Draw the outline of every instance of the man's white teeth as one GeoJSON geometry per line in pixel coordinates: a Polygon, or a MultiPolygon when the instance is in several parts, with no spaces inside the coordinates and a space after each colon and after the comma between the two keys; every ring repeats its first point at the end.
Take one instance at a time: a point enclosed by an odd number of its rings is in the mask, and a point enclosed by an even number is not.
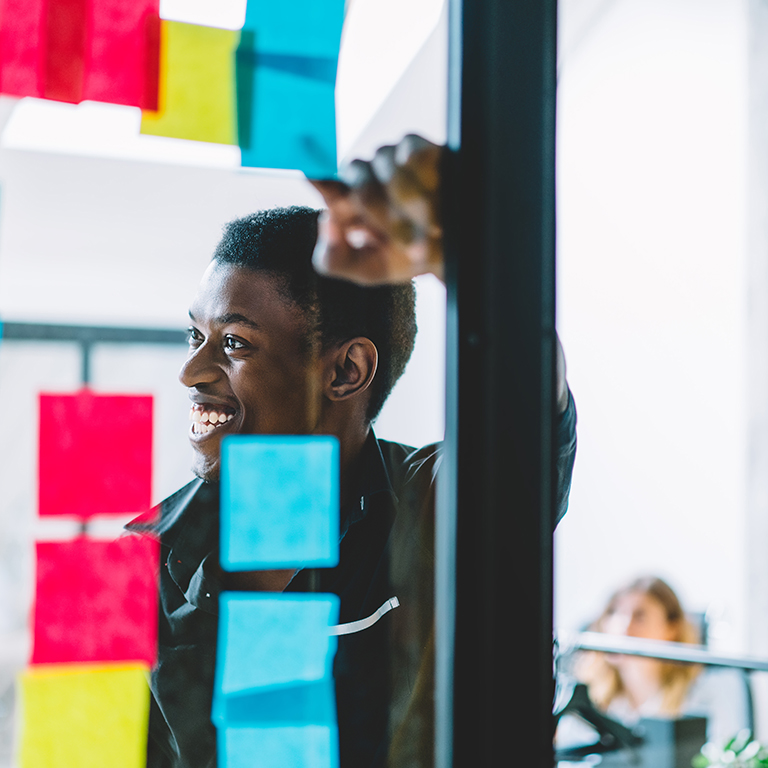
{"type": "Polygon", "coordinates": [[[193,407],[190,412],[190,420],[192,423],[192,430],[194,434],[205,434],[212,431],[219,425],[223,424],[231,420],[235,414],[228,414],[211,411],[203,411],[198,408],[193,407]]]}
{"type": "Polygon", "coordinates": [[[216,427],[211,424],[205,424],[198,422],[193,422],[192,426],[192,430],[194,434],[205,434],[213,431],[216,427]]]}

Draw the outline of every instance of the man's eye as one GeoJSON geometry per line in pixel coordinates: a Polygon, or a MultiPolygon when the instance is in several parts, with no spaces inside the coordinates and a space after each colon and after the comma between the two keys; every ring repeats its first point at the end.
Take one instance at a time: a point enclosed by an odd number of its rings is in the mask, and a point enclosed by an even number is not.
{"type": "Polygon", "coordinates": [[[187,330],[187,341],[190,346],[193,346],[199,343],[203,340],[202,334],[195,328],[189,327],[187,330]]]}
{"type": "Polygon", "coordinates": [[[229,350],[237,350],[245,348],[246,345],[243,342],[236,338],[231,336],[226,336],[224,343],[225,348],[229,350]]]}

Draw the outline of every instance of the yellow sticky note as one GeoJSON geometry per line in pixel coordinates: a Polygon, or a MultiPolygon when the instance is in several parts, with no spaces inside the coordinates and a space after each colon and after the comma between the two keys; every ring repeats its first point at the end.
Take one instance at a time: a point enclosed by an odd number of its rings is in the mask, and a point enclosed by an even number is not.
{"type": "Polygon", "coordinates": [[[113,665],[60,664],[31,667],[21,674],[22,728],[20,747],[20,768],[145,768],[146,752],[149,705],[148,668],[137,664],[113,665]]]}
{"type": "Polygon", "coordinates": [[[142,112],[141,134],[145,134],[225,144],[237,144],[235,56],[241,32],[163,20],[161,27],[161,49],[158,112],[142,112]]]}

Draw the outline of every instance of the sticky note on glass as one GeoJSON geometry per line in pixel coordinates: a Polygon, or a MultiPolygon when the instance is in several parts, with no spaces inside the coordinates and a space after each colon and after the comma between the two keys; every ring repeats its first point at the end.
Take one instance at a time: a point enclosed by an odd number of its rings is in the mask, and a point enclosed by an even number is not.
{"type": "Polygon", "coordinates": [[[143,112],[140,133],[224,144],[237,144],[235,77],[235,54],[241,32],[163,20],[161,30],[160,80],[157,112],[143,112]]]}
{"type": "Polygon", "coordinates": [[[39,542],[36,546],[37,559],[32,662],[36,664],[72,662],[142,661],[151,666],[157,655],[157,606],[158,542],[146,536],[125,536],[111,542],[96,541],[83,538],[62,542],[39,542]]]}
{"type": "Polygon", "coordinates": [[[308,725],[300,727],[233,727],[218,729],[218,768],[253,768],[254,756],[258,755],[258,768],[285,768],[289,766],[310,766],[314,768],[335,768],[339,765],[338,732],[335,726],[308,725]]]}
{"type": "Polygon", "coordinates": [[[251,0],[248,4],[245,23],[237,56],[238,131],[243,166],[299,169],[311,178],[333,178],[337,170],[334,90],[338,56],[344,13],[344,0],[305,0],[289,3],[271,3],[264,0],[251,0]]]}
{"type": "Polygon", "coordinates": [[[276,3],[271,0],[248,0],[243,30],[255,33],[259,52],[334,59],[338,57],[344,14],[344,0],[293,0],[289,3],[276,3]]]}
{"type": "Polygon", "coordinates": [[[338,639],[329,633],[329,628],[338,622],[339,598],[332,594],[302,594],[236,593],[221,593],[219,605],[219,629],[217,651],[215,696],[227,696],[285,686],[314,683],[330,677],[338,639]]]}
{"type": "Polygon", "coordinates": [[[46,0],[4,0],[0,13],[0,91],[14,95],[41,97],[76,103],[86,99],[156,109],[159,65],[159,0],[46,0]]]}
{"type": "Polygon", "coordinates": [[[278,595],[223,593],[220,599],[220,616],[212,718],[219,731],[220,765],[246,765],[246,752],[241,751],[247,742],[246,732],[253,726],[275,738],[265,752],[259,751],[259,765],[316,765],[299,759],[312,744],[321,749],[323,759],[317,765],[335,765],[338,753],[338,734],[332,664],[337,644],[329,629],[338,619],[339,598],[335,595],[306,594],[278,595]],[[298,749],[296,761],[286,760],[287,749],[298,749]],[[282,744],[291,732],[297,737],[294,746],[282,744]],[[313,733],[309,743],[304,739],[313,733]]]}
{"type": "Polygon", "coordinates": [[[22,768],[142,768],[146,765],[146,747],[149,699],[146,668],[138,665],[93,666],[64,665],[51,667],[30,668],[21,674],[22,728],[20,743],[20,764],[22,768]]]}
{"type": "Polygon", "coordinates": [[[43,0],[4,0],[0,9],[0,92],[11,95],[40,97],[44,96],[45,72],[45,50],[43,42],[46,25],[46,13],[47,3],[43,0]]]}
{"type": "Polygon", "coordinates": [[[339,514],[339,452],[337,439],[329,436],[234,436],[225,438],[222,445],[221,496],[221,565],[228,571],[301,567],[329,567],[338,564],[339,514]]]}
{"type": "Polygon", "coordinates": [[[86,390],[76,394],[40,394],[39,482],[39,515],[68,515],[86,518],[98,514],[128,514],[144,512],[150,505],[152,470],[152,397],[132,395],[97,395],[86,390]]]}
{"type": "Polygon", "coordinates": [[[84,60],[83,99],[140,107],[144,109],[157,109],[159,66],[159,37],[160,33],[159,0],[89,0],[87,22],[89,33],[84,60]]]}
{"type": "Polygon", "coordinates": [[[251,725],[256,723],[273,727],[281,727],[311,724],[331,726],[336,726],[336,709],[334,680],[330,676],[316,683],[289,685],[279,688],[252,690],[241,694],[215,697],[212,715],[213,722],[219,727],[231,727],[237,725],[251,725]]]}

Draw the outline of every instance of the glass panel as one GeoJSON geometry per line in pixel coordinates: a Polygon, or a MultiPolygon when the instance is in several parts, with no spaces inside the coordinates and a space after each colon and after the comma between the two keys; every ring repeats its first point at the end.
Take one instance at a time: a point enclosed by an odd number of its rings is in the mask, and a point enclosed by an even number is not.
{"type": "MultiPolygon", "coordinates": [[[[0,766],[31,765],[45,759],[46,739],[63,738],[71,716],[131,706],[130,726],[114,743],[138,765],[144,760],[135,738],[146,715],[142,667],[150,658],[118,649],[106,670],[35,666],[36,631],[48,626],[49,614],[35,610],[35,599],[78,584],[78,611],[89,614],[76,651],[87,656],[92,633],[139,598],[135,573],[160,572],[159,664],[154,671],[149,765],[214,765],[214,725],[211,721],[220,590],[264,598],[240,625],[237,610],[254,608],[237,597],[227,599],[230,657],[240,660],[272,635],[266,628],[249,644],[248,621],[271,613],[273,592],[292,599],[295,653],[310,645],[319,624],[330,655],[319,652],[285,684],[275,663],[247,673],[221,672],[228,698],[219,709],[219,762],[237,766],[238,755],[251,755],[312,754],[302,765],[331,766],[340,748],[341,765],[431,764],[433,687],[433,470],[444,429],[445,288],[438,278],[421,275],[410,289],[321,288],[326,306],[318,313],[315,277],[289,288],[268,266],[266,276],[242,266],[222,267],[198,289],[226,222],[258,210],[295,205],[319,208],[323,200],[298,172],[239,169],[239,149],[139,135],[139,111],[115,106],[2,100],[0,270],[0,390],[13,436],[3,450],[5,491],[0,502],[0,594],[0,766]],[[214,429],[251,434],[335,433],[341,445],[340,566],[300,569],[293,563],[263,571],[225,573],[218,558],[218,451],[199,448],[214,429]],[[85,519],[73,502],[50,517],[39,517],[40,393],[88,398],[114,394],[151,397],[151,505],[174,497],[153,514],[135,504],[85,519]],[[386,374],[388,335],[403,372],[369,432],[358,382],[386,374]],[[126,556],[124,526],[138,517],[133,533],[159,534],[161,552],[126,556]],[[393,317],[406,327],[414,299],[418,334],[409,360],[408,328],[391,328],[393,317]],[[361,337],[344,364],[334,367],[328,352],[361,337]],[[230,315],[246,306],[261,312],[255,328],[230,315]],[[219,345],[195,371],[189,360],[215,339],[219,345]],[[315,683],[331,663],[333,700],[315,683]],[[382,340],[373,354],[363,340],[376,323],[382,340]],[[314,601],[312,616],[301,609],[305,595],[319,598],[325,592],[340,598],[314,601]],[[111,559],[115,584],[105,585],[99,558],[111,559]],[[185,337],[190,305],[193,312],[191,346],[185,337]],[[285,743],[278,728],[296,728],[285,743]]],[[[370,156],[377,147],[414,130],[438,143],[444,142],[446,19],[442,1],[407,5],[411,23],[393,50],[382,4],[358,0],[350,5],[339,79],[339,152],[345,157],[370,156]],[[371,49],[387,49],[390,65],[382,70],[371,49]],[[424,96],[422,83],[440,83],[424,96]]],[[[62,441],[46,454],[47,466],[66,465],[71,436],[97,418],[77,398],[46,423],[62,441]]],[[[99,442],[89,437],[92,462],[113,450],[118,426],[114,413],[99,442]]],[[[62,754],[72,765],[108,746],[69,739],[62,754]]],[[[186,19],[178,3],[166,3],[165,18],[212,25],[212,14],[195,7],[186,19]]],[[[91,464],[75,460],[63,475],[96,484],[91,464]]],[[[307,273],[314,243],[298,235],[297,258],[307,273]]],[[[142,602],[146,615],[123,628],[128,635],[153,614],[156,591],[142,602]]],[[[218,26],[237,27],[238,7],[227,3],[218,26]]],[[[56,616],[56,627],[66,634],[83,616],[56,616]]],[[[50,643],[42,660],[70,664],[50,643]]],[[[297,255],[276,249],[275,263],[297,255]]],[[[85,662],[102,661],[98,647],[85,662]]]]}
{"type": "Polygon", "coordinates": [[[707,3],[586,2],[562,0],[560,7],[558,169],[558,329],[566,352],[569,379],[579,411],[579,446],[569,511],[556,533],[556,624],[567,647],[568,632],[601,632],[595,643],[620,636],[699,644],[724,657],[722,667],[673,665],[660,659],[592,652],[579,655],[564,671],[589,684],[589,695],[599,709],[629,727],[646,718],[707,717],[706,738],[719,744],[749,727],[764,741],[768,736],[760,711],[765,674],[745,675],[735,667],[745,655],[767,657],[762,632],[764,566],[752,543],[762,533],[765,510],[754,489],[762,472],[754,449],[764,441],[763,392],[756,394],[766,349],[758,307],[763,304],[765,250],[757,251],[750,231],[763,231],[766,218],[746,196],[752,167],[762,168],[753,190],[764,190],[765,176],[749,132],[759,129],[752,100],[762,98],[757,59],[748,57],[749,39],[762,40],[757,12],[749,4],[707,3]],[[753,723],[750,696],[756,697],[758,721],[753,723]]]}

